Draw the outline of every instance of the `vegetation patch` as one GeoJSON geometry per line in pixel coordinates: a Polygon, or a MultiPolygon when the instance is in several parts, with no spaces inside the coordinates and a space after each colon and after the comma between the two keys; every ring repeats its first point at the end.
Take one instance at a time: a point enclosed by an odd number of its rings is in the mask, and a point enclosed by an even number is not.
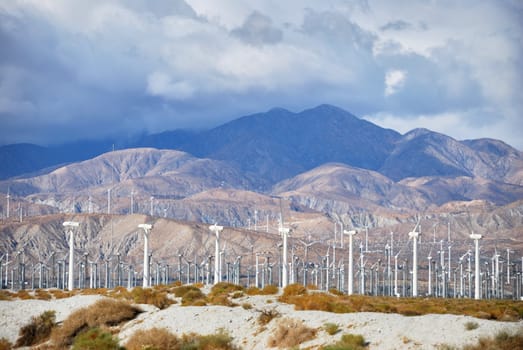
{"type": "Polygon", "coordinates": [[[17,340],[15,345],[16,347],[36,345],[45,341],[50,337],[52,329],[55,325],[55,311],[48,310],[42,313],[41,315],[32,317],[30,323],[22,327],[19,332],[19,337],[17,340]]]}
{"type": "Polygon", "coordinates": [[[464,324],[466,330],[473,330],[478,328],[479,326],[480,325],[476,322],[468,321],[470,322],[466,322],[465,325],[464,324]]]}
{"type": "Polygon", "coordinates": [[[306,326],[303,322],[304,321],[286,318],[281,319],[281,320],[268,341],[268,346],[272,347],[285,348],[294,347],[304,342],[315,338],[317,330],[306,326]]]}
{"type": "Polygon", "coordinates": [[[361,335],[348,334],[344,334],[339,341],[333,344],[321,347],[322,350],[360,350],[366,348],[366,343],[364,337],[361,335]]]}
{"type": "Polygon", "coordinates": [[[71,350],[116,350],[125,349],[118,345],[118,340],[112,336],[109,332],[104,331],[99,328],[91,328],[85,332],[78,335],[75,339],[71,350]]]}
{"type": "Polygon", "coordinates": [[[280,317],[281,315],[275,308],[259,310],[260,314],[258,317],[258,324],[262,326],[265,326],[275,318],[280,317]]]}
{"type": "Polygon", "coordinates": [[[148,330],[140,330],[133,334],[126,345],[126,350],[141,350],[145,349],[152,350],[160,349],[179,350],[237,350],[238,348],[232,342],[232,337],[222,329],[216,333],[208,335],[201,335],[193,333],[183,335],[179,337],[165,329],[157,328],[153,328],[148,330]]]}
{"type": "Polygon", "coordinates": [[[473,345],[466,345],[462,350],[487,350],[491,349],[502,350],[506,350],[523,349],[523,329],[520,329],[517,333],[513,334],[503,331],[497,334],[493,337],[484,337],[480,338],[477,344],[473,345]]]}
{"type": "Polygon", "coordinates": [[[340,327],[338,324],[334,323],[325,323],[323,329],[330,335],[334,335],[340,332],[340,327]]]}
{"type": "Polygon", "coordinates": [[[61,326],[54,329],[50,337],[57,348],[63,348],[71,345],[75,337],[91,328],[106,326],[116,326],[123,322],[133,319],[142,311],[131,305],[127,301],[107,298],[109,299],[103,299],[88,307],[80,309],[74,312],[65,320],[61,326]]]}
{"type": "Polygon", "coordinates": [[[365,312],[397,313],[408,316],[431,314],[443,314],[466,315],[481,318],[502,321],[518,321],[523,319],[523,303],[511,300],[487,300],[420,298],[398,298],[355,295],[349,296],[340,296],[319,292],[300,295],[282,295],[280,301],[295,305],[296,310],[318,310],[338,313],[365,312]]]}

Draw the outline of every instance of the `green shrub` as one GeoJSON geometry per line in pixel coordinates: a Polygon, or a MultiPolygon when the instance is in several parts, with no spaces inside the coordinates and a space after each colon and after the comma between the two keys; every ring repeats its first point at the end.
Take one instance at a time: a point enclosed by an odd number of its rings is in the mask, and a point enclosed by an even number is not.
{"type": "Polygon", "coordinates": [[[63,348],[71,345],[74,338],[79,334],[90,328],[94,328],[102,326],[115,326],[123,322],[133,319],[142,311],[125,301],[108,298],[100,300],[88,307],[82,308],[70,314],[60,327],[55,328],[51,335],[52,340],[55,346],[59,348],[63,348]]]}
{"type": "Polygon", "coordinates": [[[325,346],[320,349],[325,350],[358,350],[365,349],[366,345],[365,339],[361,335],[347,334],[343,334],[341,340],[334,344],[325,346]]]}
{"type": "Polygon", "coordinates": [[[326,323],[324,326],[324,330],[330,335],[332,335],[337,334],[340,330],[340,328],[338,324],[332,323],[326,323]]]}
{"type": "Polygon", "coordinates": [[[479,326],[480,325],[476,322],[475,322],[470,321],[465,323],[465,329],[468,330],[473,330],[478,328],[479,326]]]}
{"type": "Polygon", "coordinates": [[[92,328],[78,335],[75,339],[73,345],[72,350],[119,350],[124,348],[119,346],[118,342],[109,332],[105,332],[98,328],[92,328]]]}
{"type": "Polygon", "coordinates": [[[41,314],[42,315],[32,317],[31,322],[20,329],[18,338],[15,345],[16,347],[27,346],[38,344],[48,339],[55,324],[55,311],[48,310],[41,314]]]}
{"type": "Polygon", "coordinates": [[[506,331],[502,331],[494,336],[489,338],[485,337],[480,338],[476,345],[468,345],[463,348],[465,350],[488,350],[492,349],[499,350],[506,350],[523,349],[523,329],[518,330],[520,331],[513,334],[507,333],[506,331]]]}

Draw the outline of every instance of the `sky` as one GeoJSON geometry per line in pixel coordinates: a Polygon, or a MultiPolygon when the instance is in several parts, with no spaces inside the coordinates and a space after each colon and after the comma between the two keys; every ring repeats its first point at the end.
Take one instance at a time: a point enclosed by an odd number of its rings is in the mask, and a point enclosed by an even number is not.
{"type": "Polygon", "coordinates": [[[500,139],[523,151],[523,2],[519,0],[396,0],[324,0],[246,0],[0,0],[0,144],[27,142],[42,144],[115,136],[131,137],[139,133],[153,133],[181,128],[210,128],[239,117],[281,107],[297,112],[323,104],[332,104],[377,124],[403,133],[421,127],[444,133],[459,140],[486,137],[500,139]]]}

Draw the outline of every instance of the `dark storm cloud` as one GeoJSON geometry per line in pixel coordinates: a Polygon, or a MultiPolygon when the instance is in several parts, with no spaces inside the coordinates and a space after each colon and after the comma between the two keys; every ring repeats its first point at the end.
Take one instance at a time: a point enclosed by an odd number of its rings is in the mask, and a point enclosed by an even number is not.
{"type": "Polygon", "coordinates": [[[254,45],[273,44],[280,42],[283,36],[283,32],[273,25],[271,18],[255,11],[249,15],[244,22],[241,27],[232,30],[231,34],[246,43],[254,45]]]}
{"type": "Polygon", "coordinates": [[[414,127],[425,126],[458,138],[486,136],[501,138],[522,148],[523,144],[520,138],[523,82],[521,78],[522,50],[521,7],[514,2],[504,5],[496,1],[447,3],[399,0],[393,3],[383,0],[373,2],[336,0],[325,3],[312,0],[277,2],[216,0],[211,3],[205,0],[132,0],[48,1],[27,0],[23,2],[0,1],[0,144],[24,141],[46,143],[75,139],[160,131],[182,127],[210,127],[239,116],[277,106],[299,110],[323,103],[331,103],[386,126],[405,131],[414,127]]]}

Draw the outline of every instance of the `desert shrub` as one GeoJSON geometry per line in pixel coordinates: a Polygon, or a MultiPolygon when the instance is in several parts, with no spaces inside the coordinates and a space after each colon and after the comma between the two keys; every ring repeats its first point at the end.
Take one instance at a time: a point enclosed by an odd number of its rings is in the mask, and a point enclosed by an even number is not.
{"type": "Polygon", "coordinates": [[[11,350],[12,348],[12,343],[7,339],[3,337],[1,338],[0,339],[0,350],[11,350]]]}
{"type": "Polygon", "coordinates": [[[226,282],[219,282],[213,286],[211,290],[210,295],[214,295],[229,294],[233,292],[239,291],[243,291],[244,289],[243,287],[238,285],[226,282]]]}
{"type": "Polygon", "coordinates": [[[254,295],[261,295],[261,290],[257,287],[248,287],[245,291],[246,294],[251,296],[254,295]]]}
{"type": "Polygon", "coordinates": [[[182,345],[179,349],[210,350],[238,350],[239,348],[232,343],[232,338],[227,332],[220,328],[217,333],[207,335],[203,335],[191,334],[182,336],[182,345]]]}
{"type": "Polygon", "coordinates": [[[52,295],[47,291],[42,289],[36,289],[34,293],[35,294],[35,298],[41,300],[48,300],[52,299],[52,295]]]}
{"type": "MultiPolygon", "coordinates": [[[[12,300],[13,296],[13,294],[8,291],[4,290],[0,290],[0,300],[12,300]]],[[[0,283],[1,285],[1,280],[0,283]]]]}
{"type": "Polygon", "coordinates": [[[110,333],[102,331],[100,328],[91,328],[85,332],[78,335],[75,339],[71,350],[118,350],[122,349],[119,345],[117,339],[113,338],[113,337],[110,333]]]}
{"type": "Polygon", "coordinates": [[[32,295],[26,290],[20,290],[14,294],[14,297],[18,298],[22,300],[34,299],[32,295]]]}
{"type": "Polygon", "coordinates": [[[252,304],[248,303],[242,303],[241,305],[243,309],[248,310],[249,310],[253,308],[252,304]]]}
{"type": "Polygon", "coordinates": [[[80,294],[85,295],[101,295],[105,296],[109,295],[109,290],[106,288],[85,288],[80,291],[80,294]]]}
{"type": "Polygon", "coordinates": [[[269,337],[268,344],[271,347],[287,348],[296,346],[315,337],[317,332],[315,329],[308,327],[300,320],[296,320],[288,318],[283,318],[279,323],[273,334],[269,337]]]}
{"type": "Polygon", "coordinates": [[[329,335],[333,335],[338,333],[340,330],[340,328],[338,324],[332,323],[326,323],[323,328],[329,335]]]}
{"type": "Polygon", "coordinates": [[[473,330],[478,328],[479,326],[480,325],[476,322],[468,321],[470,322],[466,322],[465,325],[464,324],[466,330],[473,330]]]}
{"type": "Polygon", "coordinates": [[[344,293],[335,288],[333,288],[329,289],[329,291],[330,293],[335,295],[340,296],[344,295],[344,293]]]}
{"type": "Polygon", "coordinates": [[[147,349],[151,350],[156,349],[179,349],[181,344],[180,339],[175,335],[164,328],[154,328],[146,330],[139,330],[134,333],[125,345],[127,350],[140,350],[147,349]]]}
{"type": "Polygon", "coordinates": [[[267,324],[275,318],[279,317],[282,315],[274,308],[270,308],[272,309],[269,309],[257,310],[260,311],[260,315],[258,317],[258,323],[262,326],[266,325],[267,324]]]}
{"type": "Polygon", "coordinates": [[[206,305],[207,301],[207,297],[205,295],[200,289],[196,288],[197,289],[190,290],[185,293],[182,297],[182,303],[180,303],[184,306],[202,306],[206,305]]]}
{"type": "Polygon", "coordinates": [[[290,299],[290,298],[295,296],[306,295],[307,293],[307,289],[303,286],[300,284],[290,284],[284,288],[282,296],[281,295],[280,300],[285,302],[285,301],[290,299]]]}
{"type": "Polygon", "coordinates": [[[328,345],[321,348],[323,350],[358,350],[365,349],[366,345],[365,339],[361,335],[347,334],[343,334],[341,340],[331,345],[328,345]]]}
{"type": "Polygon", "coordinates": [[[261,294],[264,295],[273,295],[278,293],[279,292],[279,288],[277,286],[273,285],[267,285],[261,290],[261,294]]]}
{"type": "Polygon", "coordinates": [[[237,299],[240,298],[244,296],[244,292],[242,291],[237,291],[235,292],[231,295],[232,300],[233,299],[237,299]]]}
{"type": "MultiPolygon", "coordinates": [[[[139,304],[149,304],[154,305],[160,309],[164,309],[173,304],[174,300],[170,299],[167,294],[167,292],[156,289],[138,287],[134,287],[130,293],[130,297],[133,302],[139,304]]],[[[124,296],[129,295],[126,289],[119,292],[124,296]]]]}
{"type": "Polygon", "coordinates": [[[237,304],[233,303],[226,294],[221,294],[223,295],[216,295],[208,297],[208,300],[210,304],[215,305],[229,306],[229,307],[233,306],[237,306],[237,304]]]}
{"type": "Polygon", "coordinates": [[[57,347],[62,348],[70,345],[75,337],[88,329],[103,326],[114,326],[126,321],[133,319],[141,310],[132,306],[126,301],[107,298],[100,300],[87,308],[82,308],[74,312],[65,320],[61,326],[54,329],[51,336],[52,341],[57,347]]]}
{"type": "Polygon", "coordinates": [[[489,338],[485,337],[480,338],[477,344],[473,345],[467,345],[462,349],[467,350],[488,350],[492,349],[499,350],[506,350],[523,349],[523,329],[520,329],[518,333],[512,334],[505,332],[507,331],[502,331],[494,336],[489,338]]]}
{"type": "Polygon", "coordinates": [[[73,292],[69,291],[65,291],[60,289],[53,289],[49,291],[54,298],[57,299],[61,299],[70,297],[74,295],[73,292]]]}
{"type": "Polygon", "coordinates": [[[192,285],[184,285],[172,289],[172,294],[173,292],[176,297],[181,297],[182,299],[184,295],[190,291],[200,291],[200,289],[192,285]]]}
{"type": "Polygon", "coordinates": [[[50,310],[42,313],[41,315],[32,317],[30,323],[22,327],[19,332],[19,337],[17,340],[15,345],[16,347],[27,346],[38,344],[48,339],[51,333],[52,329],[55,325],[55,311],[50,311],[50,310]]]}

